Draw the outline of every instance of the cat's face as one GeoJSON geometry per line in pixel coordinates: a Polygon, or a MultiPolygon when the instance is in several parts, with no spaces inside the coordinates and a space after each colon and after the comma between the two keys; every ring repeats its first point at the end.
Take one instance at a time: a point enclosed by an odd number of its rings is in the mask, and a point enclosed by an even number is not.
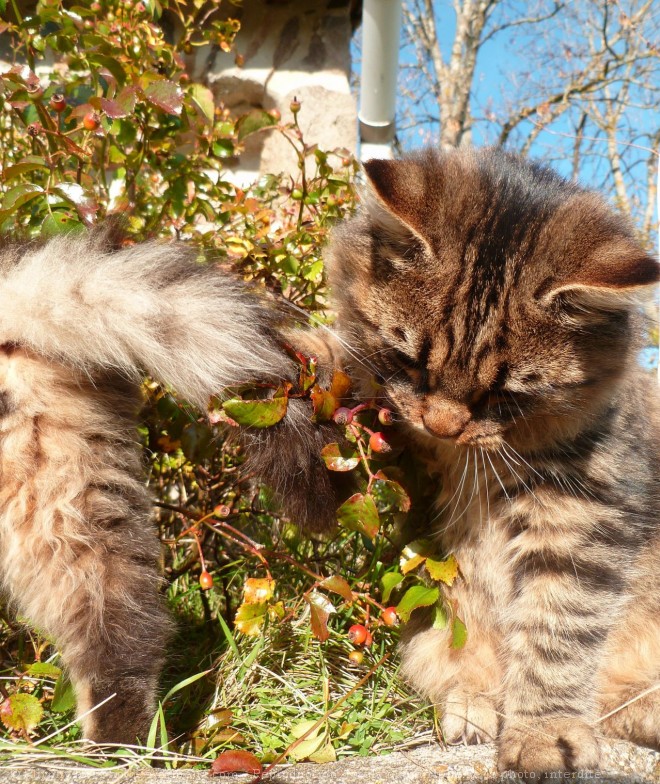
{"type": "Polygon", "coordinates": [[[634,361],[634,332],[627,293],[658,280],[658,265],[637,246],[627,225],[598,198],[527,162],[496,150],[428,154],[395,162],[373,161],[365,166],[371,185],[363,212],[336,233],[329,255],[330,279],[339,306],[341,331],[363,362],[353,368],[363,387],[362,394],[368,394],[369,375],[376,375],[382,393],[403,420],[418,431],[454,444],[496,449],[507,443],[521,449],[540,447],[580,432],[607,401],[628,361],[634,361]]]}

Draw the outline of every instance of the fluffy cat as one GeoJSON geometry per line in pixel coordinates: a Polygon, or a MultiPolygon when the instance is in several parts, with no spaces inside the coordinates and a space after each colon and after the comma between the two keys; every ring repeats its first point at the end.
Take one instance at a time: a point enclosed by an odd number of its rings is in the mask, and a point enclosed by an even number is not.
{"type": "Polygon", "coordinates": [[[84,737],[103,742],[132,743],[145,736],[155,708],[156,686],[171,626],[161,598],[157,559],[161,548],[150,519],[151,500],[142,479],[141,455],[134,428],[140,403],[139,386],[144,370],[205,408],[210,395],[237,381],[287,377],[292,370],[276,339],[274,316],[240,284],[214,268],[197,264],[194,254],[182,245],[145,244],[112,253],[104,239],[66,237],[38,247],[0,249],[0,578],[3,591],[16,611],[55,639],[75,686],[80,714],[107,700],[83,721],[84,737]]]}
{"type": "MultiPolygon", "coordinates": [[[[440,550],[456,554],[462,573],[450,592],[469,631],[464,649],[452,650],[445,632],[432,629],[422,613],[411,621],[402,647],[405,677],[442,707],[444,736],[451,742],[497,738],[500,768],[532,772],[597,767],[599,731],[658,747],[660,739],[660,629],[660,487],[656,460],[660,443],[657,388],[636,364],[642,325],[635,297],[658,281],[658,264],[639,247],[629,226],[597,196],[522,158],[496,150],[437,152],[366,164],[367,194],[362,210],[336,230],[326,257],[339,320],[334,335],[318,330],[286,334],[289,341],[319,357],[327,372],[341,366],[351,374],[358,397],[370,398],[375,375],[411,446],[423,455],[439,491],[433,531],[440,550]],[[646,695],[597,724],[597,720],[646,691],[646,695]]],[[[81,711],[116,692],[117,696],[84,720],[84,735],[102,741],[131,742],[148,724],[169,624],[157,591],[156,538],[148,523],[148,498],[139,479],[139,458],[133,432],[139,374],[145,370],[199,404],[227,383],[293,374],[268,309],[216,271],[196,265],[177,248],[151,244],[112,254],[86,240],[65,240],[37,249],[3,252],[0,267],[0,565],[4,587],[21,613],[55,637],[76,683],[81,711]]],[[[337,436],[311,422],[303,405],[294,401],[283,423],[247,436],[254,467],[279,490],[285,510],[308,529],[327,527],[339,502],[318,454],[322,443],[337,436]]]]}
{"type": "Polygon", "coordinates": [[[500,768],[534,772],[594,768],[599,764],[598,734],[605,733],[660,748],[660,415],[656,382],[638,366],[637,356],[644,328],[636,295],[652,293],[660,267],[639,245],[630,226],[596,195],[521,157],[495,149],[422,153],[396,161],[369,161],[365,167],[368,184],[364,208],[335,231],[326,259],[339,335],[326,362],[343,364],[365,398],[373,394],[372,375],[376,376],[412,447],[422,454],[439,488],[432,535],[443,553],[455,553],[462,575],[449,592],[468,628],[468,642],[462,650],[451,649],[448,632],[435,630],[421,612],[409,624],[402,647],[404,676],[442,708],[442,733],[450,743],[497,739],[500,768]]]}

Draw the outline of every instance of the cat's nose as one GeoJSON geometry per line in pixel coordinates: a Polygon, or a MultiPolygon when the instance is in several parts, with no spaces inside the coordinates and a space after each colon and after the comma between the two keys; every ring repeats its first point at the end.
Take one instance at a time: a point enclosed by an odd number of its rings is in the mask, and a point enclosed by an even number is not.
{"type": "Polygon", "coordinates": [[[464,404],[448,400],[431,402],[422,417],[424,425],[427,431],[438,438],[454,438],[460,435],[471,418],[470,410],[464,404]]]}

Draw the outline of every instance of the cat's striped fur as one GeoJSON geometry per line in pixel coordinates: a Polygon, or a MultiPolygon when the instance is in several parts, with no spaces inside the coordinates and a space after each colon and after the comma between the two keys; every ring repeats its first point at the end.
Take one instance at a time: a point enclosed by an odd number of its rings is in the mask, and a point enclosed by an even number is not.
{"type": "MultiPolygon", "coordinates": [[[[339,317],[336,338],[317,331],[286,336],[318,356],[327,369],[339,365],[351,373],[358,396],[372,397],[374,374],[412,447],[423,455],[439,492],[432,531],[442,551],[454,551],[462,571],[450,594],[469,631],[465,649],[451,649],[446,631],[433,630],[422,614],[410,623],[403,646],[403,674],[443,707],[443,731],[450,742],[498,737],[500,767],[538,771],[597,766],[599,731],[659,747],[660,743],[660,682],[659,427],[657,388],[635,363],[642,328],[635,297],[658,281],[658,266],[638,245],[629,226],[596,196],[523,159],[495,150],[434,153],[366,164],[369,183],[362,211],[336,231],[326,259],[339,317]]],[[[0,253],[0,567],[5,588],[19,612],[56,637],[75,680],[82,710],[115,693],[116,697],[84,721],[87,737],[124,743],[145,732],[169,626],[157,592],[156,550],[133,432],[139,373],[146,370],[200,404],[227,383],[292,373],[265,307],[215,270],[197,265],[176,247],[149,245],[111,254],[88,240],[69,239],[38,248],[0,253]]],[[[338,503],[317,455],[326,436],[296,403],[286,421],[253,437],[254,467],[282,490],[287,508],[302,524],[318,529],[338,503]]]]}
{"type": "Polygon", "coordinates": [[[500,768],[538,771],[597,767],[599,756],[597,734],[605,732],[660,748],[660,414],[656,381],[638,367],[637,356],[644,328],[636,294],[651,294],[659,274],[659,265],[640,248],[629,225],[596,195],[567,182],[549,170],[497,149],[418,154],[399,161],[369,161],[366,208],[336,231],[327,259],[339,317],[338,332],[364,362],[343,359],[368,396],[373,373],[380,377],[383,393],[440,487],[431,531],[442,551],[455,553],[462,574],[449,593],[468,629],[468,642],[462,651],[450,647],[448,630],[433,630],[423,614],[409,625],[403,646],[403,675],[442,707],[444,737],[450,742],[498,739],[500,768]],[[648,691],[648,695],[617,711],[629,700],[648,691]]]}

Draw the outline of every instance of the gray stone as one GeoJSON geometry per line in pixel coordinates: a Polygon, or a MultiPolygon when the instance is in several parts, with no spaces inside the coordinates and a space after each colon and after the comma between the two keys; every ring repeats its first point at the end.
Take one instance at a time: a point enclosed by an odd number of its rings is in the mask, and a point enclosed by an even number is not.
{"type": "MultiPolygon", "coordinates": [[[[251,0],[240,7],[232,7],[228,14],[239,18],[241,23],[235,49],[242,57],[242,65],[235,65],[235,52],[210,52],[203,47],[196,53],[193,77],[206,82],[216,97],[236,116],[255,108],[280,111],[284,123],[292,120],[290,104],[295,96],[302,106],[297,120],[307,144],[317,144],[322,151],[343,148],[355,153],[357,142],[357,106],[350,89],[350,44],[355,0],[251,0]]],[[[266,131],[247,137],[244,151],[235,167],[237,175],[247,181],[261,173],[298,173],[297,159],[290,144],[278,132],[266,131]]]]}
{"type": "MultiPolygon", "coordinates": [[[[530,781],[529,777],[513,774],[498,776],[495,764],[495,751],[492,745],[443,748],[435,744],[378,757],[354,757],[323,765],[305,764],[282,766],[263,780],[272,784],[487,784],[497,782],[530,781]]],[[[64,769],[60,763],[16,768],[7,765],[0,773],[1,784],[205,784],[210,781],[208,771],[177,771],[146,769],[117,772],[74,768],[64,769]]],[[[603,742],[604,755],[603,770],[599,772],[583,772],[575,775],[561,774],[551,777],[549,781],[592,781],[596,784],[658,784],[660,780],[660,753],[622,742],[603,742]]],[[[250,775],[220,777],[216,781],[231,784],[246,784],[254,780],[250,775]]]]}

